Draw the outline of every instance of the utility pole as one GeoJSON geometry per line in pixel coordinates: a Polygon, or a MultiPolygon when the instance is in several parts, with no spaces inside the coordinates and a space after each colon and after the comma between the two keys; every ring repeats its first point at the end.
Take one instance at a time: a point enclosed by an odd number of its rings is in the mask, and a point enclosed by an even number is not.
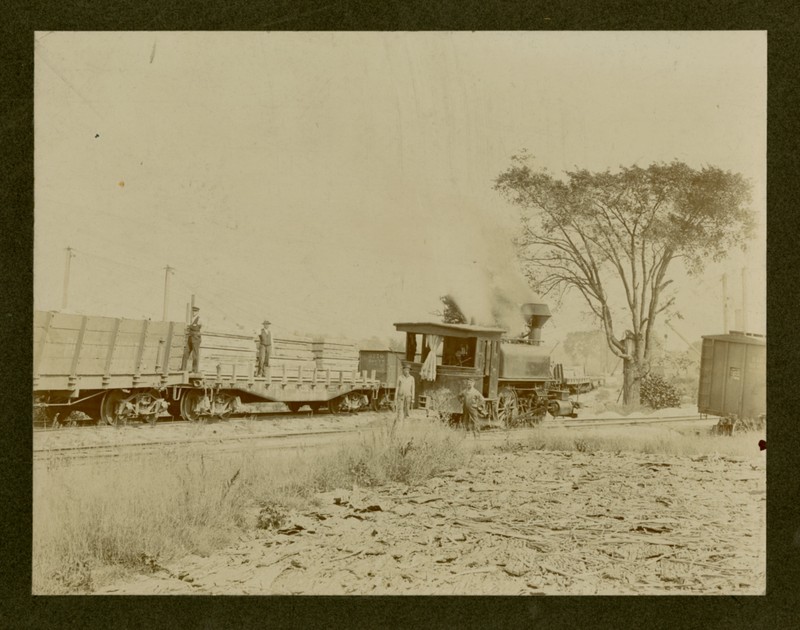
{"type": "Polygon", "coordinates": [[[729,330],[728,325],[728,310],[727,283],[727,273],[724,273],[722,277],[723,320],[723,334],[728,334],[729,330]]]}
{"type": "Polygon", "coordinates": [[[165,268],[165,281],[164,290],[163,311],[163,315],[162,320],[167,321],[168,305],[169,279],[174,270],[175,269],[168,265],[165,268]]]}
{"type": "Polygon", "coordinates": [[[66,310],[68,302],[68,290],[70,274],[70,262],[74,255],[74,251],[69,245],[66,249],[67,255],[66,259],[65,274],[64,278],[62,302],[61,309],[66,310]]]}
{"type": "Polygon", "coordinates": [[[747,289],[746,276],[747,268],[743,267],[741,271],[742,293],[742,332],[746,334],[747,332],[747,289]]]}

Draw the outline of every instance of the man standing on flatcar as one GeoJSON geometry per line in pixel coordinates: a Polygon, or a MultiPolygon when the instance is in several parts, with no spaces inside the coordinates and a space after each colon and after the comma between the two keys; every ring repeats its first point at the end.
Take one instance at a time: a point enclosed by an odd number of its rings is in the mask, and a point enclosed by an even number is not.
{"type": "Polygon", "coordinates": [[[405,419],[409,417],[409,411],[415,398],[415,382],[414,378],[410,373],[410,367],[407,363],[402,366],[402,373],[398,378],[396,389],[395,401],[396,407],[396,417],[395,422],[401,419],[405,419]]]}
{"type": "Polygon", "coordinates": [[[266,373],[266,369],[269,365],[269,360],[271,345],[271,333],[269,329],[271,322],[267,320],[264,320],[259,336],[258,363],[258,376],[264,376],[266,373]]]}
{"type": "Polygon", "coordinates": [[[192,307],[193,314],[191,322],[187,328],[187,343],[184,354],[182,365],[182,370],[186,369],[190,356],[192,360],[192,373],[199,373],[199,364],[201,340],[201,331],[202,325],[200,321],[199,311],[199,307],[192,307]]]}

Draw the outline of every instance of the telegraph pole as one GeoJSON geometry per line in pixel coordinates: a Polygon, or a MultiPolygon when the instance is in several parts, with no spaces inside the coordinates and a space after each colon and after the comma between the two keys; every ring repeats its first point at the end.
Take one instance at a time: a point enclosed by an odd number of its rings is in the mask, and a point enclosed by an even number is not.
{"type": "Polygon", "coordinates": [[[63,292],[61,310],[66,310],[68,301],[68,291],[70,272],[70,262],[74,255],[73,250],[69,245],[66,249],[67,254],[66,259],[65,272],[63,288],[63,292]]]}
{"type": "Polygon", "coordinates": [[[168,265],[165,268],[165,281],[164,290],[163,311],[163,315],[162,320],[167,321],[168,303],[169,281],[170,275],[174,272],[174,268],[168,265]]]}
{"type": "Polygon", "coordinates": [[[727,292],[727,273],[724,273],[722,277],[722,285],[723,307],[723,334],[728,334],[729,331],[728,326],[728,308],[727,299],[728,301],[727,292]]]}
{"type": "Polygon", "coordinates": [[[746,334],[747,332],[747,291],[746,276],[747,268],[743,267],[741,271],[742,293],[742,332],[746,334]]]}

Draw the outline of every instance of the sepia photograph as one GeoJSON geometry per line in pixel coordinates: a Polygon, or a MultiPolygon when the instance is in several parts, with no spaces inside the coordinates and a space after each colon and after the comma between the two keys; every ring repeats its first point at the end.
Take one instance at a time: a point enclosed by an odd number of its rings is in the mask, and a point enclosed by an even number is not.
{"type": "Polygon", "coordinates": [[[32,595],[505,595],[764,595],[766,591],[766,344],[767,32],[753,31],[561,31],[407,32],[39,31],[34,34],[33,450],[32,595]]]}

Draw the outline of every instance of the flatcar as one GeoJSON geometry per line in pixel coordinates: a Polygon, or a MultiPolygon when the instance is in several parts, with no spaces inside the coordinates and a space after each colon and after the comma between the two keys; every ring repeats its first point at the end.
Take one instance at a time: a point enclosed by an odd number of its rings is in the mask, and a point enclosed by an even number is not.
{"type": "Polygon", "coordinates": [[[417,383],[418,406],[457,417],[461,412],[458,395],[464,388],[467,377],[476,379],[476,386],[487,400],[489,421],[508,426],[539,423],[546,415],[576,417],[577,404],[571,400],[568,390],[561,388],[554,376],[550,355],[542,346],[541,328],[550,317],[548,305],[531,303],[522,305],[522,313],[528,327],[523,337],[511,338],[506,336],[507,329],[494,327],[426,322],[407,322],[395,323],[396,330],[406,333],[405,358],[417,383]]]}
{"type": "Polygon", "coordinates": [[[65,418],[73,411],[80,411],[92,419],[117,425],[133,420],[153,422],[164,413],[192,421],[207,417],[225,417],[241,410],[243,404],[258,402],[281,402],[295,412],[305,405],[316,411],[324,408],[334,413],[366,407],[377,396],[378,382],[373,376],[357,370],[357,354],[354,362],[342,361],[341,344],[302,338],[277,338],[272,341],[277,347],[263,376],[255,376],[257,353],[254,336],[203,331],[199,371],[195,373],[182,368],[186,326],[183,322],[122,319],[37,311],[34,315],[34,366],[33,383],[34,405],[50,422],[65,418]],[[325,365],[349,366],[353,369],[331,369],[325,365]],[[334,352],[333,359],[327,359],[325,352],[334,352]]]}

